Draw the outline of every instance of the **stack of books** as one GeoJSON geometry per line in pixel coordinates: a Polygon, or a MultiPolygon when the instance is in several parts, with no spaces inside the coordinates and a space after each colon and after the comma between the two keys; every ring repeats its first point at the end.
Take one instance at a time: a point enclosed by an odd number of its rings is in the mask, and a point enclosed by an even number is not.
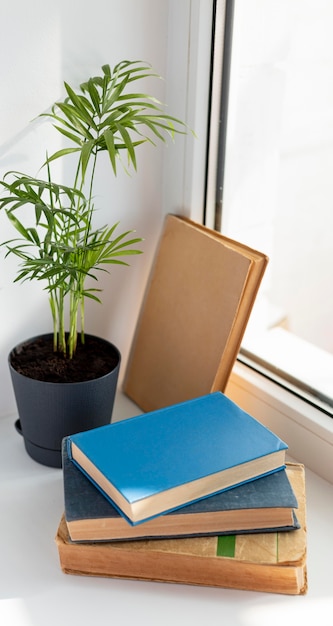
{"type": "Polygon", "coordinates": [[[64,513],[57,532],[56,539],[62,570],[66,573],[191,584],[290,594],[304,594],[307,588],[306,565],[306,533],[304,469],[302,465],[285,463],[287,444],[220,392],[208,394],[89,431],[66,437],[63,443],[64,513]]]}

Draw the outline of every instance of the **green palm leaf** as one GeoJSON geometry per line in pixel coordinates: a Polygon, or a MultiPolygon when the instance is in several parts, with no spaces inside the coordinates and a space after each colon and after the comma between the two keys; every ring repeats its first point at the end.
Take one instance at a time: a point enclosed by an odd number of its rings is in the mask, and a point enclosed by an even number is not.
{"type": "Polygon", "coordinates": [[[48,118],[64,143],[52,155],[47,155],[43,167],[47,176],[38,178],[18,172],[9,172],[1,182],[0,209],[4,209],[16,236],[0,244],[6,248],[5,256],[13,255],[20,261],[15,282],[39,280],[48,294],[55,335],[54,345],[57,346],[59,336],[62,352],[66,353],[64,322],[65,301],[69,298],[69,330],[70,342],[68,353],[71,358],[75,350],[78,318],[80,308],[84,334],[84,298],[100,302],[99,289],[86,287],[86,279],[98,281],[98,272],[109,272],[111,265],[128,265],[128,260],[141,253],[140,244],[143,240],[130,230],[118,234],[118,223],[100,228],[94,227],[94,185],[96,168],[101,151],[107,152],[113,173],[117,175],[117,159],[126,171],[126,159],[121,160],[120,155],[127,155],[128,164],[137,171],[137,150],[141,144],[148,142],[152,145],[186,132],[186,126],[179,120],[167,114],[164,105],[154,96],[146,93],[140,88],[136,91],[133,85],[148,78],[160,78],[146,62],[125,60],[112,67],[105,63],[100,75],[90,77],[76,89],[64,82],[65,96],[41,116],[48,118]],[[58,159],[67,159],[71,162],[68,170],[64,168],[65,177],[73,175],[73,182],[67,186],[53,180],[51,168],[58,159]]]}

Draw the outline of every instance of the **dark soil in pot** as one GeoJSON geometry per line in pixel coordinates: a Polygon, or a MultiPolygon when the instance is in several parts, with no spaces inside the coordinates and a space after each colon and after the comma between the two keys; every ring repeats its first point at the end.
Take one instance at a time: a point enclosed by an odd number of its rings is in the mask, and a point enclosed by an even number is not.
{"type": "Polygon", "coordinates": [[[112,344],[100,341],[98,337],[86,336],[84,345],[79,340],[76,353],[73,359],[66,358],[60,353],[54,353],[52,336],[48,335],[39,337],[34,340],[23,343],[10,354],[10,362],[13,368],[19,373],[30,378],[42,381],[58,383],[70,383],[81,382],[98,378],[105,375],[117,365],[119,358],[118,352],[113,348],[112,344]]]}

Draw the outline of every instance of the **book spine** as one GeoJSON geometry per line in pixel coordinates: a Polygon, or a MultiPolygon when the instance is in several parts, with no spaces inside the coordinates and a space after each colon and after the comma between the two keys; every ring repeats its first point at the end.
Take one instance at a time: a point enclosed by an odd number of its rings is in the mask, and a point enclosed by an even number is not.
{"type": "Polygon", "coordinates": [[[178,583],[266,592],[293,595],[303,594],[306,590],[306,572],[304,566],[295,567],[291,566],[280,567],[272,564],[259,565],[239,561],[232,558],[205,558],[203,563],[202,557],[182,555],[176,556],[166,552],[145,551],[121,550],[110,547],[106,550],[99,544],[81,544],[77,545],[60,543],[58,545],[61,569],[66,573],[73,574],[178,583]]]}

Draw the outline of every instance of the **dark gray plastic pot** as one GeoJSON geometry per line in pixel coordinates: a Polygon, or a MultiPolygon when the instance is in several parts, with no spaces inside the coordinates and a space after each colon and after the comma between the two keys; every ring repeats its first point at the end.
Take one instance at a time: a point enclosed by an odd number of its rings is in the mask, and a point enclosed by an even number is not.
{"type": "Polygon", "coordinates": [[[117,364],[109,373],[96,379],[73,383],[46,382],[30,378],[17,372],[12,365],[11,360],[12,353],[20,351],[20,346],[16,346],[11,352],[8,359],[11,376],[19,418],[15,424],[16,429],[23,437],[26,450],[33,459],[42,464],[53,467],[61,468],[61,443],[64,436],[105,425],[111,421],[120,365],[121,356],[117,348],[112,344],[101,338],[100,341],[108,344],[117,357],[117,364]]]}

